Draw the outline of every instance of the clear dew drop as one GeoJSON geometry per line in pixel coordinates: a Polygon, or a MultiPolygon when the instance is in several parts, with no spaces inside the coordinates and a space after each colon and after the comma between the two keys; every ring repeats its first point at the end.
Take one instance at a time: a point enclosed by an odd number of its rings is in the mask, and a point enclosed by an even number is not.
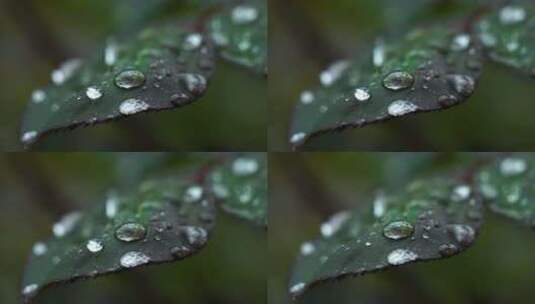
{"type": "Polygon", "coordinates": [[[474,79],[470,76],[466,75],[461,75],[455,74],[453,75],[449,75],[448,74],[447,79],[454,90],[459,94],[463,96],[470,96],[473,92],[475,88],[475,83],[474,79]]]}
{"type": "Polygon", "coordinates": [[[42,242],[38,242],[36,243],[35,243],[32,249],[33,254],[36,256],[40,256],[45,255],[48,250],[48,248],[46,244],[42,242]]]}
{"type": "Polygon", "coordinates": [[[137,88],[143,85],[145,81],[145,76],[141,71],[135,70],[127,70],[121,72],[117,74],[114,80],[116,86],[123,89],[132,89],[137,88]]]}
{"type": "Polygon", "coordinates": [[[199,74],[191,74],[187,73],[189,74],[182,74],[178,76],[180,80],[188,91],[193,94],[195,95],[199,95],[203,93],[206,89],[207,85],[207,81],[205,77],[199,74]]]}
{"type": "Polygon", "coordinates": [[[467,185],[459,185],[454,188],[451,197],[451,199],[456,202],[463,201],[469,198],[471,194],[471,187],[467,185]]]}
{"type": "Polygon", "coordinates": [[[258,19],[259,13],[257,9],[255,7],[247,5],[240,5],[235,7],[232,11],[231,15],[232,21],[236,24],[247,24],[253,22],[258,19]]]}
{"type": "Polygon", "coordinates": [[[142,225],[138,223],[128,223],[121,225],[115,232],[115,237],[120,240],[126,242],[132,242],[141,240],[145,238],[146,232],[146,228],[142,225]]]}
{"type": "Polygon", "coordinates": [[[357,101],[368,101],[371,97],[371,96],[368,89],[366,88],[357,88],[356,90],[355,88],[354,96],[357,101]]]}
{"type": "Polygon", "coordinates": [[[91,239],[86,243],[86,247],[90,252],[95,253],[100,252],[103,248],[102,242],[96,239],[91,239]]]}
{"type": "Polygon", "coordinates": [[[388,114],[392,116],[402,116],[407,114],[412,113],[418,110],[418,106],[413,103],[409,101],[402,100],[398,100],[393,102],[388,106],[388,114]]]}
{"type": "Polygon", "coordinates": [[[303,293],[305,289],[306,285],[305,283],[302,282],[292,285],[289,290],[292,296],[295,297],[296,297],[303,293]]]}
{"type": "Polygon", "coordinates": [[[525,9],[519,6],[511,5],[510,6],[506,6],[500,10],[499,17],[501,23],[505,25],[510,25],[517,24],[523,22],[526,18],[526,14],[527,16],[525,9]]]}
{"type": "Polygon", "coordinates": [[[302,104],[307,105],[313,103],[315,99],[314,93],[310,91],[303,91],[300,96],[300,100],[302,104]]]}
{"type": "Polygon", "coordinates": [[[396,71],[398,72],[393,72],[387,75],[383,80],[383,86],[388,89],[394,91],[398,91],[406,89],[412,87],[415,79],[411,74],[403,71],[396,71]]]}
{"type": "Polygon", "coordinates": [[[119,112],[124,115],[131,115],[148,110],[149,109],[149,105],[145,102],[139,99],[131,98],[133,99],[128,99],[122,102],[119,107],[119,112]]]}
{"type": "Polygon", "coordinates": [[[506,158],[500,162],[500,166],[499,166],[501,174],[505,176],[512,176],[519,175],[527,171],[527,164],[525,160],[518,158],[506,158]]]}
{"type": "Polygon", "coordinates": [[[463,246],[468,246],[472,244],[475,238],[475,233],[474,229],[470,226],[468,225],[458,224],[448,225],[447,229],[452,235],[457,242],[463,246]]]}
{"type": "Polygon", "coordinates": [[[46,93],[42,90],[37,90],[32,93],[32,102],[36,104],[38,104],[44,102],[46,99],[46,93]]]}
{"type": "Polygon", "coordinates": [[[334,215],[321,225],[320,230],[321,233],[323,237],[328,238],[334,235],[350,218],[351,214],[348,212],[341,212],[334,215]]]}
{"type": "Polygon", "coordinates": [[[197,185],[189,187],[188,187],[185,192],[183,199],[185,203],[191,203],[199,201],[202,197],[204,192],[202,187],[197,185]]]}
{"type": "Polygon", "coordinates": [[[232,164],[232,171],[235,175],[242,176],[246,176],[254,174],[258,171],[259,167],[258,161],[256,159],[250,158],[237,158],[232,164]]]}
{"type": "Polygon", "coordinates": [[[38,134],[38,132],[34,131],[27,131],[29,132],[25,132],[21,137],[21,139],[22,143],[27,144],[34,142],[37,138],[38,134]]]}
{"type": "Polygon", "coordinates": [[[61,218],[59,222],[55,223],[52,228],[52,229],[54,236],[58,237],[59,238],[63,237],[72,231],[78,223],[81,218],[81,213],[79,212],[74,212],[67,214],[61,218]]]}
{"type": "Polygon", "coordinates": [[[89,99],[94,100],[100,99],[103,95],[100,89],[94,86],[93,86],[86,88],[86,95],[89,99]]]}
{"type": "Polygon", "coordinates": [[[306,242],[302,244],[300,248],[301,255],[306,256],[308,256],[314,253],[315,251],[315,247],[313,243],[309,242],[306,242]]]}
{"type": "Polygon", "coordinates": [[[128,268],[130,268],[145,264],[149,262],[150,262],[150,258],[148,256],[141,252],[135,251],[131,251],[126,253],[120,258],[120,262],[121,266],[128,268]]]}
{"type": "Polygon", "coordinates": [[[56,85],[60,85],[68,81],[81,66],[83,62],[79,59],[70,59],[61,64],[60,67],[52,72],[51,75],[52,82],[56,85]]]}
{"type": "Polygon", "coordinates": [[[389,253],[387,257],[387,262],[391,265],[401,265],[415,260],[418,259],[418,255],[412,251],[411,251],[407,249],[396,249],[389,253]]]}
{"type": "Polygon", "coordinates": [[[338,61],[330,66],[320,74],[320,81],[322,85],[327,87],[333,85],[342,75],[349,67],[350,65],[349,61],[338,61]]]}
{"type": "Polygon", "coordinates": [[[303,143],[306,139],[307,135],[308,134],[301,132],[293,134],[290,138],[290,143],[294,145],[298,145],[303,143]]]}
{"type": "Polygon", "coordinates": [[[34,295],[37,291],[39,287],[37,284],[29,284],[24,287],[22,291],[22,294],[27,297],[34,295]]]}
{"type": "Polygon", "coordinates": [[[411,236],[414,232],[414,228],[412,224],[406,221],[395,221],[386,225],[383,229],[383,235],[387,238],[395,240],[398,240],[406,238],[411,236]]]}
{"type": "Polygon", "coordinates": [[[471,43],[471,38],[469,34],[463,33],[464,34],[459,34],[454,37],[452,42],[451,49],[454,51],[462,51],[467,50],[471,43]]]}
{"type": "Polygon", "coordinates": [[[182,46],[184,50],[191,51],[198,49],[202,44],[203,42],[203,37],[201,34],[197,33],[192,33],[188,35],[185,38],[182,46]]]}

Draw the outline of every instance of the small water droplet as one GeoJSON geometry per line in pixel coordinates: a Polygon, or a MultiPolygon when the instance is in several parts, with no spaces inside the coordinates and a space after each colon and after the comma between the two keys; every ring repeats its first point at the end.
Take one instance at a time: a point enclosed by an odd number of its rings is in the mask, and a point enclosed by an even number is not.
{"type": "Polygon", "coordinates": [[[145,102],[139,99],[131,98],[133,99],[128,99],[124,101],[120,104],[119,111],[121,114],[126,115],[131,115],[148,110],[150,106],[145,102]]]}
{"type": "Polygon", "coordinates": [[[142,225],[138,223],[128,223],[121,225],[115,232],[115,234],[116,238],[122,241],[127,242],[131,242],[138,241],[144,238],[146,234],[146,228],[142,225]]]}
{"type": "Polygon", "coordinates": [[[95,239],[92,239],[87,242],[86,247],[90,252],[95,253],[99,252],[103,249],[103,245],[102,244],[99,240],[95,239]]]}
{"type": "Polygon", "coordinates": [[[39,242],[35,243],[32,249],[34,255],[38,256],[42,256],[42,255],[46,254],[46,253],[48,249],[46,244],[42,242],[39,242]]]}
{"type": "Polygon", "coordinates": [[[376,196],[373,203],[373,213],[376,218],[380,218],[381,217],[385,214],[386,210],[386,199],[383,192],[379,192],[376,196]]]}
{"type": "Polygon", "coordinates": [[[506,176],[513,176],[518,175],[524,173],[527,169],[527,165],[526,161],[520,158],[506,158],[500,162],[500,173],[506,176]]]}
{"type": "Polygon", "coordinates": [[[378,39],[373,50],[373,63],[375,67],[381,67],[384,63],[386,59],[386,52],[384,42],[382,39],[378,39]]]}
{"type": "Polygon", "coordinates": [[[470,76],[466,75],[461,75],[455,74],[453,75],[448,75],[447,78],[449,82],[453,88],[456,92],[463,96],[470,96],[473,92],[475,88],[475,83],[474,79],[470,76]]]}
{"type": "Polygon", "coordinates": [[[519,6],[511,5],[507,6],[506,6],[500,10],[499,17],[501,23],[505,25],[510,25],[517,24],[523,22],[526,18],[526,13],[525,9],[519,6]]]}
{"type": "Polygon", "coordinates": [[[406,238],[411,236],[414,232],[414,228],[412,224],[406,221],[395,221],[388,224],[383,228],[383,232],[384,236],[390,239],[397,240],[406,238]]]}
{"type": "Polygon", "coordinates": [[[307,256],[313,254],[315,251],[315,247],[313,243],[309,242],[306,242],[301,245],[300,251],[303,256],[307,256]]]}
{"type": "Polygon", "coordinates": [[[93,86],[86,88],[86,95],[89,99],[94,100],[96,100],[102,97],[103,94],[102,93],[100,89],[94,86],[93,86]]]}
{"type": "Polygon", "coordinates": [[[460,186],[456,186],[453,190],[451,199],[456,202],[463,201],[469,198],[471,193],[471,189],[470,186],[466,185],[458,185],[460,186]]]}
{"type": "Polygon", "coordinates": [[[141,71],[133,70],[128,70],[120,72],[117,76],[116,76],[114,80],[117,87],[124,89],[132,89],[137,88],[143,85],[145,81],[145,76],[141,71]]]}
{"type": "Polygon", "coordinates": [[[299,145],[303,143],[306,139],[307,135],[306,133],[301,132],[299,133],[293,134],[290,138],[290,143],[294,145],[299,145]]]}
{"type": "Polygon", "coordinates": [[[116,194],[110,194],[107,199],[105,205],[105,210],[106,216],[110,219],[114,218],[118,211],[119,200],[118,199],[115,195],[116,194]]]}
{"type": "Polygon", "coordinates": [[[21,139],[22,143],[27,144],[29,144],[33,142],[37,139],[38,132],[34,131],[27,131],[29,132],[25,132],[21,137],[21,139]]]}
{"type": "Polygon", "coordinates": [[[126,253],[120,258],[120,262],[121,266],[128,268],[130,268],[134,267],[148,263],[151,260],[148,256],[141,252],[135,251],[131,251],[126,253]]]}
{"type": "Polygon", "coordinates": [[[301,103],[306,105],[311,103],[314,102],[315,98],[314,93],[310,91],[303,91],[300,96],[300,99],[301,103]]]}
{"type": "Polygon", "coordinates": [[[178,76],[180,80],[189,92],[195,95],[201,95],[206,89],[207,85],[207,81],[205,77],[199,74],[182,74],[178,76]]]}
{"type": "Polygon", "coordinates": [[[114,40],[110,40],[107,44],[104,53],[105,64],[109,66],[113,66],[116,62],[118,58],[118,50],[119,48],[117,44],[114,40]]]}
{"type": "Polygon", "coordinates": [[[46,93],[42,90],[37,90],[32,93],[32,102],[38,104],[44,102],[46,98],[46,93]]]}
{"type": "Polygon", "coordinates": [[[460,250],[453,244],[444,244],[439,246],[439,253],[444,257],[448,257],[453,255],[457,253],[460,250]]]}
{"type": "Polygon", "coordinates": [[[237,24],[245,24],[253,22],[258,18],[259,14],[258,10],[255,7],[247,5],[237,5],[232,11],[232,21],[237,24]]]}
{"type": "Polygon", "coordinates": [[[321,225],[320,230],[323,237],[328,238],[335,234],[350,218],[351,214],[348,212],[341,212],[332,216],[325,222],[321,225]]]}
{"type": "Polygon", "coordinates": [[[357,88],[354,93],[354,97],[359,101],[366,101],[370,99],[371,97],[371,96],[367,88],[357,88]]]}
{"type": "Polygon", "coordinates": [[[29,284],[23,288],[22,293],[25,297],[29,297],[35,295],[39,287],[37,284],[29,284]]]}
{"type": "Polygon", "coordinates": [[[198,201],[202,198],[203,192],[204,192],[202,187],[197,185],[193,186],[192,186],[187,189],[186,190],[183,198],[184,202],[189,203],[197,202],[198,201]]]}
{"type": "Polygon", "coordinates": [[[191,249],[187,247],[183,246],[173,246],[170,251],[173,256],[177,258],[182,258],[187,256],[191,254],[191,249]]]}
{"type": "Polygon", "coordinates": [[[383,86],[388,89],[394,91],[398,91],[403,90],[409,88],[413,85],[414,81],[414,77],[409,73],[401,71],[396,71],[398,72],[393,72],[387,75],[383,80],[383,86]]]}
{"type": "Polygon", "coordinates": [[[298,283],[290,287],[289,291],[293,297],[297,297],[303,293],[305,289],[306,285],[305,283],[301,282],[302,283],[298,283]]]}
{"type": "Polygon", "coordinates": [[[70,59],[61,64],[59,68],[53,71],[51,75],[52,81],[55,85],[60,85],[64,83],[72,77],[77,70],[81,67],[82,63],[83,62],[79,59],[70,59]]]}
{"type": "Polygon", "coordinates": [[[402,100],[398,100],[391,103],[388,108],[388,114],[392,116],[401,116],[414,112],[418,110],[418,106],[409,101],[402,100]]]}
{"type": "Polygon", "coordinates": [[[191,245],[199,247],[205,244],[207,240],[208,235],[207,231],[203,228],[194,226],[185,226],[181,228],[181,230],[184,234],[189,245],[191,245]]]}
{"type": "Polygon", "coordinates": [[[78,223],[81,218],[81,213],[79,212],[74,212],[67,214],[61,218],[59,222],[55,223],[52,228],[53,232],[53,233],[56,237],[60,238],[66,235],[73,230],[78,223]]]}
{"type": "Polygon", "coordinates": [[[475,233],[474,229],[470,226],[468,225],[458,224],[454,224],[452,225],[448,225],[447,229],[453,236],[455,240],[463,246],[468,246],[472,244],[475,238],[475,233]]]}
{"type": "Polygon", "coordinates": [[[418,255],[412,251],[411,251],[407,249],[397,249],[393,251],[387,256],[387,262],[391,265],[401,265],[415,260],[418,259],[418,255]]]}
{"type": "Polygon", "coordinates": [[[238,158],[233,162],[232,167],[232,171],[235,175],[242,176],[246,176],[254,174],[258,171],[259,167],[259,165],[256,159],[248,158],[238,158]]]}
{"type": "Polygon", "coordinates": [[[337,62],[336,62],[330,66],[320,74],[320,81],[322,85],[326,86],[330,86],[334,84],[342,75],[349,67],[350,65],[349,61],[339,61],[337,62]]]}
{"type": "Polygon", "coordinates": [[[187,50],[188,51],[192,51],[197,49],[201,46],[203,41],[203,37],[201,34],[197,33],[192,33],[188,35],[187,35],[184,41],[183,45],[183,49],[187,50]]]}
{"type": "Polygon", "coordinates": [[[464,34],[459,34],[454,37],[452,43],[451,49],[454,51],[462,51],[467,50],[471,43],[471,38],[469,34],[463,33],[464,34]]]}

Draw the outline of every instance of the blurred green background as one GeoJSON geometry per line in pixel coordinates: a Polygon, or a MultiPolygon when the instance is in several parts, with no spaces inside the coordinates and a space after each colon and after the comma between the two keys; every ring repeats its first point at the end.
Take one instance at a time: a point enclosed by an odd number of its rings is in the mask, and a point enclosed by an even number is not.
{"type": "MultiPolygon", "coordinates": [[[[291,267],[298,254],[301,243],[319,237],[319,224],[335,212],[354,208],[363,204],[371,204],[376,190],[401,186],[418,177],[425,177],[451,170],[457,172],[473,161],[480,161],[494,156],[489,154],[368,153],[285,153],[270,154],[270,215],[269,248],[270,268],[268,288],[269,304],[291,303],[287,296],[287,286],[291,267]]],[[[314,304],[335,303],[340,304],[377,303],[395,303],[482,304],[531,303],[535,295],[533,284],[535,269],[533,254],[535,247],[535,231],[529,228],[487,211],[484,224],[474,245],[465,252],[452,258],[431,262],[413,264],[382,272],[325,284],[312,288],[299,303],[314,304]]]]}
{"type": "MultiPolygon", "coordinates": [[[[146,22],[161,21],[166,18],[184,18],[198,14],[195,6],[187,3],[199,2],[199,0],[178,1],[164,0],[145,1],[141,0],[60,0],[48,1],[26,0],[1,0],[0,5],[0,130],[0,151],[21,151],[19,130],[23,113],[32,91],[50,83],[50,74],[64,59],[88,55],[101,46],[109,35],[133,31],[146,22]]],[[[36,150],[69,151],[128,151],[137,150],[208,151],[261,151],[266,149],[267,133],[267,83],[265,77],[253,75],[246,70],[220,60],[208,91],[204,97],[189,106],[169,111],[146,114],[94,127],[54,134],[35,146],[36,150]]]]}
{"type": "MultiPolygon", "coordinates": [[[[294,107],[302,91],[319,85],[318,74],[333,60],[359,56],[357,50],[374,41],[375,37],[386,31],[407,29],[430,22],[441,22],[450,16],[457,16],[472,12],[481,3],[491,3],[489,0],[296,0],[270,0],[270,101],[271,116],[269,135],[270,149],[276,151],[289,151],[287,140],[294,107]]],[[[317,137],[303,148],[314,151],[334,150],[339,151],[365,150],[388,151],[508,151],[532,150],[535,146],[533,131],[535,127],[535,85],[534,80],[509,69],[489,62],[484,68],[483,75],[475,94],[467,103],[445,111],[411,116],[340,133],[317,137]]]]}
{"type": "MultiPolygon", "coordinates": [[[[68,210],[87,208],[105,201],[105,193],[121,181],[139,178],[139,165],[149,158],[155,159],[161,155],[132,155],[108,153],[0,153],[0,192],[2,196],[0,203],[0,303],[19,303],[20,284],[24,265],[34,243],[50,236],[52,224],[59,219],[61,213],[68,210]]],[[[85,304],[102,303],[142,303],[235,304],[261,304],[266,302],[267,231],[219,212],[213,234],[207,246],[196,255],[181,261],[152,266],[50,289],[37,298],[37,303],[76,303],[85,304]]],[[[171,168],[189,170],[190,165],[211,156],[207,154],[178,154],[171,168]]]]}

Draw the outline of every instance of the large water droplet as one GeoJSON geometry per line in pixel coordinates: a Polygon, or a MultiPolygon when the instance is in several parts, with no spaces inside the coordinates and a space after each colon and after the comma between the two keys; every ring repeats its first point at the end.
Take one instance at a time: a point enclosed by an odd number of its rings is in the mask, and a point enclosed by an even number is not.
{"type": "Polygon", "coordinates": [[[133,99],[128,99],[124,101],[120,104],[119,111],[121,114],[126,115],[131,115],[148,110],[150,106],[145,102],[139,99],[131,98],[133,99]]]}
{"type": "Polygon", "coordinates": [[[46,254],[46,253],[48,249],[46,244],[42,242],[39,242],[35,243],[32,249],[34,255],[38,256],[42,256],[42,255],[46,254]]]}
{"type": "Polygon", "coordinates": [[[116,76],[114,80],[116,85],[120,88],[127,89],[133,89],[139,87],[143,85],[145,81],[145,76],[141,71],[133,70],[125,70],[127,71],[123,71],[116,76]]]}
{"type": "Polygon", "coordinates": [[[418,106],[409,101],[402,100],[398,100],[391,103],[388,108],[388,114],[392,116],[401,116],[414,112],[418,110],[418,106]]]}
{"type": "Polygon", "coordinates": [[[371,97],[371,96],[368,89],[366,88],[357,88],[354,93],[354,97],[359,101],[366,101],[370,99],[371,97]]]}
{"type": "Polygon", "coordinates": [[[95,253],[100,252],[103,248],[102,242],[96,239],[92,239],[87,242],[86,247],[90,252],[95,253]]]}
{"type": "Polygon", "coordinates": [[[505,6],[505,7],[501,9],[499,16],[500,21],[502,24],[509,25],[515,24],[523,22],[526,18],[526,13],[525,9],[519,6],[511,5],[509,6],[505,6]]]}
{"type": "Polygon", "coordinates": [[[394,91],[398,91],[403,90],[409,88],[413,85],[414,81],[414,77],[409,73],[401,71],[396,71],[398,72],[393,72],[389,74],[383,79],[383,83],[384,87],[390,90],[394,91]]]}
{"type": "Polygon", "coordinates": [[[121,266],[128,268],[134,267],[148,263],[150,259],[148,256],[141,252],[133,251],[131,251],[126,253],[120,258],[120,262],[121,266]]]}
{"type": "Polygon", "coordinates": [[[52,228],[53,232],[54,235],[59,238],[64,236],[71,232],[77,224],[81,218],[81,213],[79,212],[72,212],[62,217],[59,222],[55,223],[52,228]]]}
{"type": "Polygon", "coordinates": [[[121,225],[115,232],[115,234],[116,238],[122,241],[127,242],[131,242],[138,241],[144,238],[146,234],[146,230],[144,226],[138,223],[128,223],[121,225]]]}
{"type": "Polygon", "coordinates": [[[86,95],[89,99],[94,100],[96,100],[102,97],[103,94],[102,93],[100,89],[94,86],[93,86],[86,88],[86,95]]]}
{"type": "Polygon", "coordinates": [[[414,228],[412,224],[408,222],[404,221],[396,221],[388,224],[384,227],[383,232],[384,236],[390,239],[397,240],[406,238],[411,236],[414,232],[414,228]]]}
{"type": "Polygon", "coordinates": [[[255,7],[247,5],[239,5],[232,10],[232,21],[237,24],[245,24],[253,22],[258,18],[259,14],[258,10],[255,7]]]}
{"type": "Polygon", "coordinates": [[[251,175],[257,172],[259,168],[259,165],[256,159],[250,158],[238,158],[233,162],[232,166],[232,170],[234,174],[240,176],[244,176],[251,175]]]}
{"type": "Polygon", "coordinates": [[[407,249],[397,249],[393,251],[387,256],[387,262],[391,265],[401,265],[415,260],[418,259],[418,255],[415,253],[407,249]]]}
{"type": "Polygon", "coordinates": [[[524,173],[527,169],[527,164],[525,160],[518,158],[507,158],[503,160],[502,160],[500,164],[500,173],[506,176],[513,176],[518,175],[524,173]]]}

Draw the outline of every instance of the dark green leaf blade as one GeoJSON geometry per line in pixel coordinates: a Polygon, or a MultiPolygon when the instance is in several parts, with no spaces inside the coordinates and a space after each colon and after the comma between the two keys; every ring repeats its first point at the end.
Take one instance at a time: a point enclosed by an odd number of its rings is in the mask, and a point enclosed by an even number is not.
{"type": "Polygon", "coordinates": [[[212,191],[215,198],[221,202],[221,206],[223,210],[238,217],[242,218],[260,225],[267,225],[267,211],[268,207],[267,188],[267,174],[266,157],[265,153],[247,153],[231,160],[213,170],[208,179],[209,186],[212,191]]]}
{"type": "Polygon", "coordinates": [[[535,3],[532,1],[512,1],[510,4],[493,10],[488,14],[484,16],[477,22],[476,26],[478,37],[484,47],[489,57],[494,61],[522,72],[535,77],[535,35],[533,34],[535,30],[535,3]]]}
{"type": "Polygon", "coordinates": [[[483,168],[478,172],[476,180],[478,188],[482,195],[486,203],[492,211],[535,228],[535,190],[533,186],[535,179],[535,158],[531,155],[520,154],[522,155],[514,155],[498,160],[491,164],[483,168]]]}
{"type": "Polygon", "coordinates": [[[468,185],[444,179],[433,179],[411,183],[406,188],[394,195],[379,194],[375,199],[371,208],[339,213],[321,226],[322,237],[313,241],[304,243],[301,248],[301,253],[293,270],[289,290],[293,298],[298,297],[311,287],[322,282],[349,276],[361,275],[419,261],[434,260],[454,255],[468,248],[473,242],[478,232],[482,216],[482,208],[480,200],[468,185]]]}
{"type": "Polygon", "coordinates": [[[162,180],[152,180],[142,183],[137,191],[128,195],[120,196],[112,192],[104,204],[99,204],[93,209],[84,214],[77,212],[67,215],[53,226],[54,237],[45,242],[36,243],[24,274],[22,292],[24,302],[29,302],[42,290],[52,285],[99,276],[145,265],[179,260],[196,253],[204,247],[207,241],[215,219],[215,209],[212,201],[201,186],[175,178],[169,178],[162,180]]]}
{"type": "Polygon", "coordinates": [[[263,0],[250,0],[233,6],[229,6],[221,12],[215,15],[208,25],[212,39],[219,49],[222,57],[227,60],[246,67],[253,70],[258,73],[267,73],[267,20],[268,16],[267,7],[267,1],[263,0]]]}
{"type": "Polygon", "coordinates": [[[85,63],[78,59],[68,61],[52,73],[53,84],[42,90],[38,90],[33,93],[23,120],[21,137],[22,143],[29,145],[51,131],[95,124],[144,112],[168,109],[186,105],[196,100],[205,93],[214,65],[214,51],[211,43],[202,33],[189,29],[190,26],[166,25],[146,29],[135,36],[109,40],[105,48],[85,63]]]}
{"type": "Polygon", "coordinates": [[[296,108],[289,140],[292,146],[297,147],[304,144],[309,138],[325,133],[350,127],[360,127],[373,123],[391,119],[409,114],[445,109],[464,102],[473,92],[480,74],[481,64],[481,51],[471,35],[461,29],[457,30],[443,26],[413,30],[402,38],[384,40],[378,39],[373,50],[353,61],[339,61],[320,74],[321,87],[303,92],[300,97],[300,101],[296,108]]]}

